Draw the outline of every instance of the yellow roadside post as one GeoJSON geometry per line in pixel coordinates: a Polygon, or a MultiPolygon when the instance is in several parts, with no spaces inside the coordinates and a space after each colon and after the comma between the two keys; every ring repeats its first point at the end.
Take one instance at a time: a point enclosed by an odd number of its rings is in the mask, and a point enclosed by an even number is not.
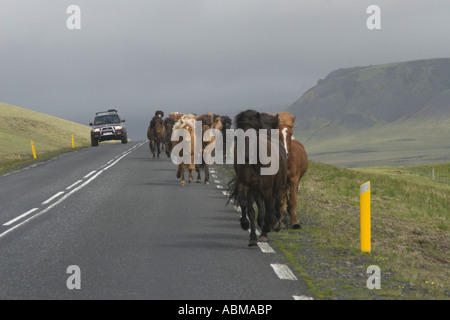
{"type": "Polygon", "coordinates": [[[34,142],[32,140],[31,142],[32,150],[34,159],[37,159],[36,151],[34,142]]]}
{"type": "Polygon", "coordinates": [[[75,139],[73,134],[72,137],[72,148],[75,148],[75,139]]]}
{"type": "Polygon", "coordinates": [[[360,186],[360,222],[361,244],[361,252],[371,252],[371,228],[370,205],[370,180],[360,186]]]}

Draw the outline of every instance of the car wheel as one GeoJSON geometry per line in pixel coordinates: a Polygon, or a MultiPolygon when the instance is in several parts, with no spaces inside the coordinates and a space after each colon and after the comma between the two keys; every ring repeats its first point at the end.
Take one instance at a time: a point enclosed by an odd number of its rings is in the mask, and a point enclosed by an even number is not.
{"type": "Polygon", "coordinates": [[[94,147],[99,145],[99,141],[95,139],[91,139],[91,146],[94,147]]]}

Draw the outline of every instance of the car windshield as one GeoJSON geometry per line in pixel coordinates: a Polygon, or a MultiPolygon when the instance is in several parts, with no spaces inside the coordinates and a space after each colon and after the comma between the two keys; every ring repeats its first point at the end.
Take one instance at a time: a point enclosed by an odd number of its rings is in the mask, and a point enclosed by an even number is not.
{"type": "Polygon", "coordinates": [[[120,119],[118,115],[101,115],[103,116],[99,116],[95,117],[94,124],[94,125],[98,125],[114,123],[120,123],[120,119]]]}

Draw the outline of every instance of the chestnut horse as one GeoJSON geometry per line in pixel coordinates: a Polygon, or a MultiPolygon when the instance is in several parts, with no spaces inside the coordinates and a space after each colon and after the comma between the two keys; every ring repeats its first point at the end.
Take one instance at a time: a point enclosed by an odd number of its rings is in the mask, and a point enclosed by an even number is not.
{"type": "MultiPolygon", "coordinates": [[[[258,241],[256,236],[255,213],[253,206],[254,201],[259,202],[263,202],[265,211],[259,241],[266,242],[268,233],[272,230],[279,231],[281,226],[281,212],[283,193],[285,188],[287,167],[286,160],[286,153],[284,148],[280,143],[278,148],[279,166],[278,171],[272,175],[261,175],[261,168],[270,166],[268,165],[263,165],[260,160],[258,154],[256,164],[249,164],[249,143],[245,142],[245,164],[237,164],[237,144],[235,144],[234,163],[235,177],[229,182],[229,200],[239,204],[242,211],[242,216],[240,220],[242,229],[247,230],[249,226],[247,215],[250,220],[250,235],[249,246],[256,246],[258,241]]],[[[259,132],[260,129],[276,129],[278,125],[278,117],[267,114],[261,114],[254,110],[248,110],[238,114],[235,118],[235,122],[236,128],[246,130],[251,129],[255,129],[258,140],[267,138],[267,136],[259,132]]],[[[268,150],[271,150],[271,140],[268,138],[267,145],[268,150]]]]}
{"type": "Polygon", "coordinates": [[[158,115],[155,115],[150,122],[150,124],[147,131],[147,136],[150,142],[150,149],[153,155],[153,159],[156,155],[159,158],[161,151],[160,147],[163,140],[163,129],[164,129],[162,116],[158,115]]]}
{"type": "Polygon", "coordinates": [[[297,202],[297,194],[300,182],[308,167],[308,158],[304,146],[298,141],[293,138],[293,130],[295,119],[296,117],[288,112],[277,113],[279,119],[279,123],[278,127],[282,141],[287,153],[287,180],[283,202],[283,208],[288,214],[290,218],[290,226],[295,229],[301,228],[300,226],[296,212],[297,202]]]}

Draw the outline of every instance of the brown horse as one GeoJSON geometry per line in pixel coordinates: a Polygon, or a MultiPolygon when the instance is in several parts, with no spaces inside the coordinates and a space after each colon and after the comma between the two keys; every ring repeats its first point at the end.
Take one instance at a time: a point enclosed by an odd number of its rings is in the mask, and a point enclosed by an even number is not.
{"type": "Polygon", "coordinates": [[[153,159],[156,155],[159,158],[161,151],[160,147],[163,140],[163,132],[164,128],[163,123],[163,119],[159,115],[155,115],[150,122],[147,132],[147,136],[150,142],[149,145],[150,145],[150,149],[153,155],[153,159]]]}
{"type": "Polygon", "coordinates": [[[290,217],[290,226],[295,229],[301,228],[296,214],[297,200],[297,194],[300,182],[308,167],[308,158],[304,146],[298,141],[293,138],[293,130],[295,119],[296,117],[287,112],[277,113],[279,119],[279,123],[278,127],[283,144],[287,152],[287,180],[283,202],[283,209],[287,212],[290,217]]]}
{"type": "Polygon", "coordinates": [[[169,157],[170,159],[172,148],[172,143],[171,138],[175,121],[174,119],[170,117],[166,117],[163,122],[163,141],[164,147],[167,157],[169,157]]]}
{"type": "MultiPolygon", "coordinates": [[[[229,201],[233,200],[234,203],[239,203],[242,211],[241,226],[244,230],[248,230],[249,224],[248,217],[250,221],[250,235],[249,246],[253,246],[257,245],[255,218],[255,212],[253,206],[253,201],[263,202],[264,206],[264,218],[262,222],[262,230],[259,241],[267,241],[267,234],[272,230],[279,231],[281,226],[281,212],[283,193],[285,188],[287,168],[286,159],[286,154],[283,146],[279,143],[278,153],[279,167],[277,172],[272,175],[261,175],[261,169],[270,165],[263,165],[260,160],[258,154],[256,164],[250,164],[249,159],[249,143],[245,143],[245,164],[237,164],[237,144],[235,144],[234,163],[235,177],[229,182],[229,201]]],[[[278,125],[278,117],[266,114],[261,114],[254,110],[248,110],[238,114],[235,118],[235,124],[237,128],[245,131],[255,128],[258,140],[268,138],[258,131],[261,129],[276,129],[278,125]]],[[[269,138],[266,145],[269,151],[271,148],[271,140],[269,138]]]]}

